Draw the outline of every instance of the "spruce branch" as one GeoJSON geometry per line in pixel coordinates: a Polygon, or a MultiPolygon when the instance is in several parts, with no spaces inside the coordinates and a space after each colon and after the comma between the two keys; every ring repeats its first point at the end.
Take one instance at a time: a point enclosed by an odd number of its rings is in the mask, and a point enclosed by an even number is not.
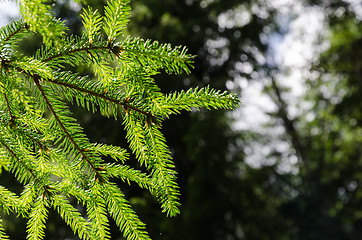
{"type": "Polygon", "coordinates": [[[149,145],[151,148],[150,150],[153,154],[154,159],[155,163],[152,172],[152,177],[155,183],[158,188],[158,196],[161,202],[163,211],[167,213],[167,215],[172,216],[179,214],[178,206],[180,205],[179,200],[179,193],[178,186],[176,183],[176,174],[175,167],[172,161],[171,154],[165,142],[166,142],[161,132],[157,128],[157,126],[150,126],[148,125],[146,129],[146,139],[150,142],[149,145]]]}
{"type": "Polygon", "coordinates": [[[118,36],[120,36],[123,30],[125,29],[130,17],[130,11],[129,0],[125,0],[121,1],[117,0],[109,0],[106,7],[105,8],[105,21],[103,27],[103,28],[105,32],[108,37],[108,43],[110,44],[114,42],[118,36]]]}
{"type": "Polygon", "coordinates": [[[30,217],[28,221],[27,228],[28,235],[27,239],[34,240],[40,240],[44,238],[45,237],[45,233],[44,231],[46,227],[45,225],[47,217],[48,212],[47,208],[49,203],[46,199],[39,196],[36,200],[33,206],[29,216],[30,217]]]}
{"type": "MultiPolygon", "coordinates": [[[[3,210],[20,214],[25,218],[29,218],[27,226],[28,239],[43,239],[49,210],[53,208],[80,239],[110,239],[109,217],[113,218],[126,240],[144,240],[149,239],[145,224],[139,219],[125,196],[113,181],[119,180],[129,184],[134,183],[157,197],[163,211],[170,217],[179,213],[179,190],[175,169],[170,150],[161,131],[161,123],[170,115],[193,109],[232,109],[240,103],[235,96],[208,88],[199,88],[167,94],[162,93],[153,77],[163,71],[174,74],[189,73],[193,65],[193,56],[188,53],[186,48],[138,38],[126,37],[122,35],[128,21],[130,12],[129,0],[111,0],[107,2],[104,16],[90,8],[83,11],[82,17],[86,33],[81,36],[66,36],[64,23],[51,16],[51,6],[46,4],[46,0],[23,0],[19,2],[23,20],[11,23],[0,30],[0,164],[3,169],[13,174],[25,188],[19,197],[0,185],[0,204],[3,210]],[[104,116],[122,119],[130,149],[142,167],[139,171],[127,163],[129,155],[125,149],[118,146],[90,142],[80,125],[70,112],[67,102],[77,104],[93,112],[98,111],[104,116]],[[43,36],[44,44],[33,56],[25,56],[15,50],[19,42],[34,32],[43,36]],[[79,65],[91,67],[93,77],[80,75],[76,70],[79,65]],[[73,196],[86,210],[85,217],[71,203],[73,196]],[[68,66],[72,66],[73,72],[68,71],[68,66]]],[[[0,237],[6,238],[0,220],[0,237]]]]}
{"type": "Polygon", "coordinates": [[[29,182],[31,178],[32,179],[37,180],[38,178],[37,174],[34,171],[25,160],[25,159],[20,158],[11,147],[13,144],[10,143],[3,139],[0,139],[0,143],[2,147],[4,147],[11,157],[11,159],[15,160],[12,167],[12,171],[14,171],[20,183],[29,182]]]}
{"type": "MultiPolygon", "coordinates": [[[[93,233],[96,237],[98,239],[110,239],[109,225],[109,221],[107,215],[106,203],[103,198],[104,192],[100,190],[100,186],[96,181],[92,186],[91,190],[92,190],[89,194],[91,200],[87,202],[87,214],[90,220],[91,230],[92,228],[93,233]]],[[[106,185],[108,184],[103,184],[106,185]]]]}
{"type": "Polygon", "coordinates": [[[50,112],[51,112],[59,126],[72,144],[76,150],[81,156],[81,161],[86,161],[91,168],[94,172],[96,178],[100,178],[101,176],[96,165],[92,162],[86,153],[86,152],[77,142],[73,136],[68,130],[68,129],[64,124],[62,120],[59,117],[49,99],[46,95],[40,83],[40,78],[37,76],[32,76],[34,81],[44,100],[50,112]]]}
{"type": "Polygon", "coordinates": [[[41,34],[43,38],[45,44],[49,46],[53,44],[54,45],[59,45],[62,37],[65,33],[66,28],[64,23],[52,17],[51,10],[51,5],[47,4],[47,0],[20,0],[19,5],[20,11],[22,15],[30,30],[41,34]]]}
{"type": "Polygon", "coordinates": [[[3,94],[5,101],[8,112],[10,116],[10,123],[12,123],[16,117],[14,116],[12,110],[11,112],[11,108],[9,100],[7,96],[7,93],[4,91],[3,90],[3,94]]]}
{"type": "Polygon", "coordinates": [[[82,216],[77,209],[72,206],[68,200],[64,196],[60,195],[55,195],[52,199],[52,206],[59,214],[66,223],[66,224],[70,226],[75,233],[77,233],[80,239],[93,240],[97,240],[97,239],[92,233],[90,225],[82,216]]]}
{"type": "Polygon", "coordinates": [[[121,165],[113,163],[105,166],[105,170],[110,177],[115,177],[119,178],[123,181],[128,183],[133,182],[137,183],[141,188],[145,188],[149,190],[152,194],[155,188],[153,180],[146,174],[138,170],[133,169],[126,165],[121,165]]]}
{"type": "Polygon", "coordinates": [[[93,11],[91,7],[88,6],[88,7],[81,16],[83,20],[84,21],[82,21],[86,31],[87,37],[88,35],[89,44],[93,44],[94,40],[94,39],[99,33],[101,29],[101,25],[102,17],[97,10],[93,11]]]}
{"type": "MultiPolygon", "coordinates": [[[[151,112],[145,111],[132,105],[127,97],[122,97],[124,98],[120,100],[118,96],[112,96],[108,91],[104,91],[103,86],[101,91],[96,91],[97,87],[95,84],[88,86],[84,86],[80,87],[79,84],[73,84],[69,82],[61,82],[69,73],[61,73],[58,78],[52,79],[48,79],[47,81],[58,85],[66,88],[74,90],[83,94],[84,95],[79,95],[73,92],[67,96],[69,96],[68,100],[73,100],[73,98],[78,98],[80,102],[87,101],[90,105],[91,103],[95,104],[94,99],[101,99],[111,104],[106,104],[98,102],[98,107],[121,105],[123,108],[124,112],[128,112],[130,110],[134,111],[143,115],[151,119],[157,123],[157,117],[152,114],[151,112]],[[90,98],[86,96],[94,97],[95,98],[90,98]]],[[[114,116],[117,116],[116,111],[115,112],[114,116]]],[[[82,79],[78,78],[77,81],[82,79]]],[[[67,90],[63,89],[63,92],[67,90]]]]}
{"type": "Polygon", "coordinates": [[[167,147],[164,143],[164,139],[161,133],[152,126],[141,125],[137,120],[135,114],[130,113],[126,115],[124,125],[126,126],[127,136],[131,150],[135,153],[141,164],[145,164],[146,168],[152,171],[152,178],[156,187],[156,194],[162,204],[162,208],[169,215],[174,216],[178,211],[178,189],[175,176],[174,166],[170,158],[170,153],[167,147]]]}
{"type": "Polygon", "coordinates": [[[102,189],[105,194],[104,197],[107,204],[107,208],[111,216],[115,221],[117,225],[124,234],[127,240],[150,240],[150,239],[145,229],[145,224],[142,222],[140,220],[130,206],[130,204],[126,200],[124,194],[113,184],[109,184],[107,185],[103,185],[102,189]]]}
{"type": "Polygon", "coordinates": [[[126,150],[120,147],[116,146],[108,145],[107,144],[93,143],[89,148],[90,151],[94,152],[103,156],[108,156],[112,158],[116,161],[120,162],[123,164],[128,159],[129,155],[126,150]]]}
{"type": "Polygon", "coordinates": [[[20,200],[18,196],[14,193],[2,186],[0,186],[0,204],[2,209],[8,214],[11,212],[16,211],[14,212],[19,212],[23,209],[20,209],[20,200]]]}
{"type": "Polygon", "coordinates": [[[9,24],[5,26],[0,28],[0,48],[5,48],[6,44],[10,44],[14,46],[17,43],[22,40],[24,36],[25,36],[30,33],[29,32],[24,30],[28,30],[28,25],[21,20],[17,20],[19,21],[13,21],[9,23],[9,24]]]}
{"type": "Polygon", "coordinates": [[[40,84],[39,77],[39,76],[34,75],[36,76],[32,76],[34,81],[44,100],[50,111],[64,133],[73,145],[82,156],[83,158],[87,160],[87,156],[86,156],[81,148],[76,142],[73,137],[60,119],[58,115],[54,109],[52,104],[51,104],[42,87],[40,84]]]}
{"type": "Polygon", "coordinates": [[[66,59],[66,57],[80,53],[84,53],[90,55],[84,59],[88,60],[87,59],[88,57],[91,61],[93,58],[91,52],[97,51],[98,50],[102,51],[103,50],[110,50],[109,46],[105,45],[96,46],[88,45],[90,46],[85,46],[78,48],[73,48],[63,51],[56,52],[49,56],[48,56],[44,59],[41,60],[44,62],[49,62],[57,60],[57,61],[61,62],[63,61],[68,63],[69,59],[66,59]]]}
{"type": "Polygon", "coordinates": [[[186,74],[190,73],[190,68],[192,68],[193,60],[194,56],[187,53],[187,48],[179,46],[173,48],[170,44],[161,44],[157,41],[146,40],[139,38],[135,38],[127,37],[126,39],[119,43],[113,48],[113,52],[117,53],[123,53],[117,55],[120,59],[125,61],[130,60],[134,60],[138,62],[142,66],[148,66],[156,70],[163,69],[168,73],[180,74],[184,71],[186,74]]]}

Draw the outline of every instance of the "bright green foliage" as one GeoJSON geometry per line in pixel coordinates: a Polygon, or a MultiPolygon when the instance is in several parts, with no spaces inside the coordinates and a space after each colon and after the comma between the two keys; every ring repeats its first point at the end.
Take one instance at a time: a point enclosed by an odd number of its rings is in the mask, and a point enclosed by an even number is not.
{"type": "MultiPolygon", "coordinates": [[[[65,27],[61,21],[54,20],[50,13],[50,7],[42,0],[37,1],[20,1],[23,20],[12,23],[0,30],[0,92],[0,162],[2,171],[13,173],[19,182],[25,186],[20,197],[0,185],[0,207],[6,213],[13,212],[28,219],[27,231],[29,239],[44,239],[48,211],[52,207],[81,239],[110,239],[109,226],[109,217],[113,218],[127,239],[149,239],[145,226],[132,209],[121,190],[113,181],[135,182],[142,188],[149,190],[160,202],[162,210],[172,217],[179,212],[179,191],[176,181],[176,171],[165,139],[161,132],[162,121],[171,114],[178,114],[181,110],[233,108],[240,102],[234,96],[207,88],[176,92],[166,95],[161,92],[152,77],[162,69],[171,74],[189,73],[193,57],[183,48],[137,38],[123,37],[122,32],[126,26],[130,10],[127,0],[111,0],[105,8],[105,17],[88,7],[84,10],[82,15],[85,32],[84,36],[65,36],[65,27]],[[145,171],[134,169],[126,164],[129,154],[121,147],[95,143],[91,143],[67,107],[68,102],[79,105],[93,112],[98,111],[105,116],[123,120],[130,148],[145,171]],[[45,43],[34,56],[24,56],[14,50],[18,42],[35,33],[42,35],[45,43]],[[96,78],[83,76],[68,70],[67,66],[79,65],[92,66],[96,78]],[[85,218],[70,202],[74,198],[87,209],[85,218]]],[[[0,220],[0,237],[5,240],[6,236],[0,220]]]]}
{"type": "Polygon", "coordinates": [[[125,0],[121,1],[117,0],[108,0],[108,4],[105,8],[105,15],[104,30],[108,38],[109,43],[111,43],[115,41],[117,37],[121,35],[122,34],[122,30],[126,28],[127,23],[129,20],[130,11],[129,0],[125,0]]]}
{"type": "Polygon", "coordinates": [[[51,12],[51,8],[49,4],[45,4],[49,1],[45,0],[20,0],[19,3],[21,13],[23,16],[25,21],[28,25],[31,30],[39,33],[43,36],[44,42],[47,45],[54,44],[58,44],[59,39],[61,39],[64,34],[65,26],[57,20],[53,18],[51,12]]]}
{"type": "Polygon", "coordinates": [[[98,12],[96,9],[96,11],[92,11],[92,8],[89,7],[87,10],[85,10],[83,15],[81,15],[83,19],[83,24],[86,30],[86,33],[88,37],[90,45],[91,44],[92,44],[94,40],[94,36],[95,37],[100,34],[99,33],[100,29],[101,29],[102,17],[98,12]]]}
{"type": "Polygon", "coordinates": [[[0,239],[8,239],[10,238],[6,235],[5,230],[2,224],[2,219],[0,219],[0,239]]]}

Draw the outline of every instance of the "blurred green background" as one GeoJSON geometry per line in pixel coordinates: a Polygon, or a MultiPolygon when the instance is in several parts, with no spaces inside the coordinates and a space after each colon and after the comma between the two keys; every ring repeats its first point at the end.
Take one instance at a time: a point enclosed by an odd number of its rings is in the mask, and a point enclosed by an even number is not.
{"type": "MultiPolygon", "coordinates": [[[[148,194],[135,186],[122,186],[139,216],[146,224],[151,237],[156,240],[266,240],[299,239],[307,240],[362,239],[362,101],[362,2],[358,0],[312,0],[308,1],[226,0],[131,0],[132,14],[127,34],[188,47],[190,53],[196,55],[194,69],[190,75],[176,76],[161,74],[155,79],[163,91],[167,92],[208,85],[221,90],[227,90],[239,95],[242,101],[240,108],[233,111],[214,111],[184,112],[165,121],[163,131],[171,149],[178,173],[178,182],[181,188],[181,214],[174,218],[168,218],[160,212],[159,204],[148,194]]],[[[126,147],[122,123],[93,114],[79,107],[70,106],[92,142],[105,142],[126,147]]],[[[69,1],[54,1],[54,15],[65,20],[71,34],[81,34],[82,30],[79,5],[69,1]]],[[[77,239],[54,212],[50,212],[46,239],[77,239]]],[[[25,239],[25,221],[14,216],[4,216],[5,225],[11,239],[25,239]]],[[[32,55],[40,43],[38,36],[22,41],[19,51],[32,55]]],[[[17,192],[21,191],[10,174],[2,173],[0,183],[17,192]]],[[[93,0],[89,5],[103,12],[104,0],[93,0]]],[[[123,239],[115,224],[112,229],[112,239],[123,239]]],[[[87,68],[79,67],[78,71],[87,72],[87,68]]]]}

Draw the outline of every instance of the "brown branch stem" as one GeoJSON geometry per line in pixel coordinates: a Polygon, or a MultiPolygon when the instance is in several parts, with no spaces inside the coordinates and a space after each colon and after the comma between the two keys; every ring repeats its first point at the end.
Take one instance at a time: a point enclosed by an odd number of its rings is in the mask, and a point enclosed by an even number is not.
{"type": "Polygon", "coordinates": [[[115,99],[103,94],[87,89],[82,88],[72,84],[59,82],[55,80],[47,79],[47,81],[65,87],[73,89],[77,91],[91,95],[105,100],[122,106],[125,111],[129,110],[129,109],[134,111],[140,113],[148,118],[152,119],[156,122],[157,122],[156,118],[152,113],[145,111],[142,110],[131,105],[125,100],[119,100],[115,99]]]}
{"type": "Polygon", "coordinates": [[[3,93],[5,100],[6,104],[10,117],[10,123],[12,123],[16,117],[14,116],[11,110],[9,100],[5,91],[3,93]]]}
{"type": "Polygon", "coordinates": [[[87,52],[91,50],[113,50],[109,47],[107,46],[100,46],[96,47],[94,46],[91,46],[87,47],[79,48],[71,50],[56,54],[47,58],[42,60],[42,62],[48,62],[54,59],[65,56],[70,55],[75,53],[84,51],[87,52]]]}
{"type": "Polygon", "coordinates": [[[10,40],[10,38],[11,38],[24,29],[28,28],[26,27],[28,26],[24,23],[22,27],[18,29],[14,32],[8,35],[2,42],[6,42],[10,40]]]}
{"type": "Polygon", "coordinates": [[[2,140],[0,140],[1,145],[16,159],[16,161],[20,163],[31,175],[34,179],[38,179],[36,175],[34,173],[32,169],[31,169],[22,162],[21,160],[9,146],[2,140]]]}
{"type": "Polygon", "coordinates": [[[81,155],[82,160],[85,160],[91,168],[95,171],[96,175],[99,175],[97,168],[88,158],[84,151],[78,144],[69,132],[60,119],[58,115],[55,111],[53,107],[45,93],[40,83],[40,77],[37,75],[31,75],[44,100],[50,112],[51,112],[55,119],[58,124],[66,136],[70,141],[75,148],[81,155]]]}

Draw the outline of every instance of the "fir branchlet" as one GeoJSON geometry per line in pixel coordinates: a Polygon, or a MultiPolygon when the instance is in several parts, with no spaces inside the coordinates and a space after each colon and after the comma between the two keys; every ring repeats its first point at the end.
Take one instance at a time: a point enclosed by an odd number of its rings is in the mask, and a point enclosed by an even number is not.
{"type": "MultiPolygon", "coordinates": [[[[0,29],[0,174],[4,171],[11,173],[24,188],[19,196],[0,185],[0,205],[5,214],[14,213],[28,219],[27,230],[27,239],[44,239],[49,209],[53,208],[80,239],[110,239],[109,218],[113,219],[127,240],[150,240],[145,225],[137,215],[117,184],[117,181],[132,182],[147,190],[158,199],[163,212],[172,217],[179,213],[179,188],[177,184],[177,173],[166,140],[162,133],[162,122],[171,115],[194,109],[232,109],[240,103],[235,96],[206,87],[164,94],[152,78],[162,70],[170,74],[189,73],[193,66],[193,56],[187,53],[186,47],[175,47],[155,41],[123,36],[130,14],[129,0],[109,0],[104,10],[104,16],[89,7],[83,10],[82,17],[85,31],[82,36],[67,36],[65,24],[52,16],[51,6],[44,0],[22,0],[18,1],[23,18],[0,29]],[[129,147],[140,164],[136,168],[126,164],[130,154],[122,147],[90,142],[88,138],[68,107],[69,103],[81,106],[92,112],[98,111],[104,116],[120,119],[124,126],[129,147]],[[34,56],[26,56],[17,51],[18,43],[35,33],[40,34],[44,43],[34,56]],[[93,71],[92,76],[82,76],[77,71],[78,65],[87,66],[93,71]],[[71,203],[70,198],[76,199],[85,209],[86,217],[71,203]]],[[[0,218],[0,239],[8,239],[6,231],[0,218]]]]}

